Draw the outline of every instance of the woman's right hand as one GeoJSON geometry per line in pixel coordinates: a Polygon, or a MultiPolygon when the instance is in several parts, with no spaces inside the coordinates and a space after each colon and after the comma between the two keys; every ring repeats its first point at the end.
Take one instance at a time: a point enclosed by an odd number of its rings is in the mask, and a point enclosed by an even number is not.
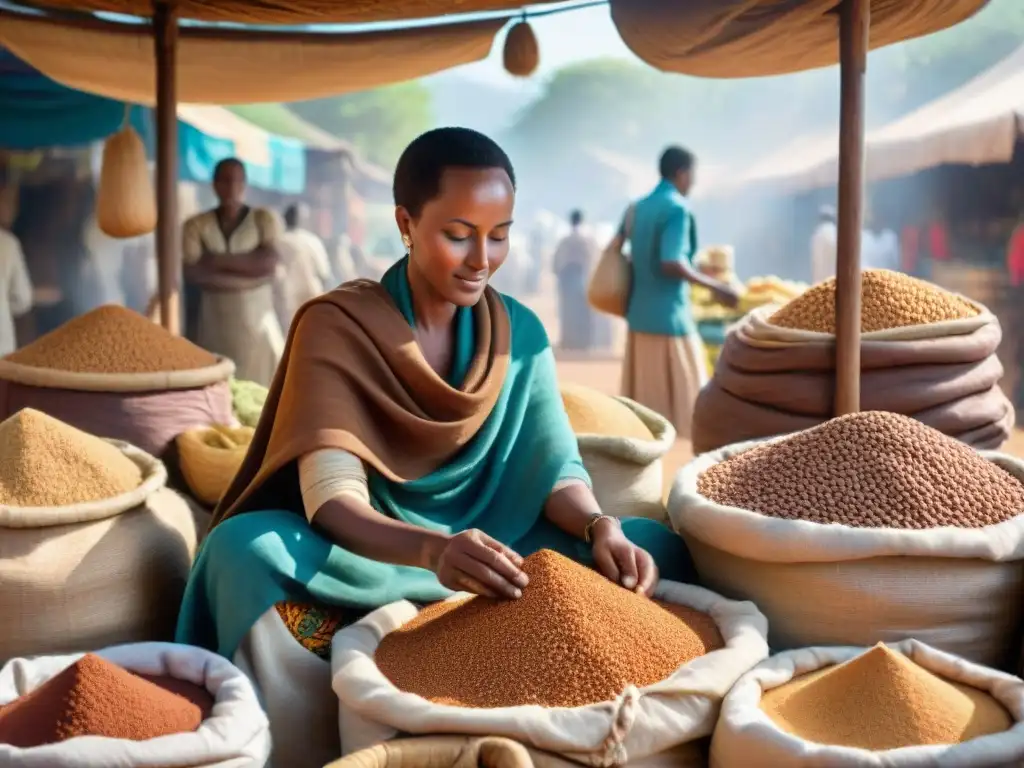
{"type": "Polygon", "coordinates": [[[527,586],[528,578],[521,568],[524,560],[517,553],[479,530],[471,529],[452,536],[438,555],[433,569],[442,585],[456,591],[464,591],[487,597],[516,599],[522,596],[521,590],[527,586]]]}

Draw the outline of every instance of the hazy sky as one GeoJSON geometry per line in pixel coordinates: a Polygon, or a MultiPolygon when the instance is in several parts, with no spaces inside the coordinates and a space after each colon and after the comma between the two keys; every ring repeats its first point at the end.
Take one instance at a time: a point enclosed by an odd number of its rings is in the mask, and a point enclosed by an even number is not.
{"type": "MultiPolygon", "coordinates": [[[[602,5],[535,18],[530,20],[538,39],[540,50],[540,69],[531,80],[532,85],[524,87],[536,87],[538,79],[571,62],[601,57],[635,58],[621,40],[611,20],[608,5],[602,5]]],[[[503,36],[499,36],[489,58],[484,61],[460,68],[460,74],[490,83],[515,87],[521,83],[503,70],[502,61],[503,36]]]]}

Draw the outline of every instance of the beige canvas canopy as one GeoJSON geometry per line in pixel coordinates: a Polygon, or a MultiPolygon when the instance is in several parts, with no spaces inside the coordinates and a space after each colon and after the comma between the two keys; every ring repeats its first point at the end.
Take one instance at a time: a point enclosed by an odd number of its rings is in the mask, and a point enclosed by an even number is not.
{"type": "MultiPolygon", "coordinates": [[[[832,0],[695,0],[668,2],[661,0],[610,0],[612,17],[624,42],[639,58],[657,69],[705,77],[749,77],[785,74],[834,64],[840,61],[839,8],[843,3],[832,0]]],[[[877,48],[939,31],[965,20],[978,11],[989,0],[870,0],[869,17],[870,29],[869,48],[877,48]]]]}
{"type": "MultiPolygon", "coordinates": [[[[274,32],[182,27],[178,36],[177,97],[181,102],[226,105],[269,101],[286,102],[367,89],[416,78],[487,57],[496,35],[505,22],[501,19],[379,32],[348,32],[337,34],[274,32]]],[[[150,105],[156,104],[155,73],[156,61],[151,26],[106,22],[96,19],[59,20],[0,11],[0,44],[51,78],[72,88],[131,103],[150,105]]]]}

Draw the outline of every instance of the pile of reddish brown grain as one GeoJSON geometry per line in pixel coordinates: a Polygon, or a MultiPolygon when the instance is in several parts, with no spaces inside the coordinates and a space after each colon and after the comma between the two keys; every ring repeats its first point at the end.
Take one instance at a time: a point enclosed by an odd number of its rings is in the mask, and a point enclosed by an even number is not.
{"type": "Polygon", "coordinates": [[[908,417],[884,412],[864,412],[840,417],[776,442],[762,445],[710,467],[698,480],[698,493],[712,501],[774,517],[825,524],[836,523],[854,527],[920,529],[941,527],[978,528],[999,523],[1024,513],[1024,485],[1005,470],[987,460],[966,445],[908,417]]]}
{"type": "Polygon", "coordinates": [[[29,748],[60,742],[80,736],[94,736],[139,741],[196,730],[213,709],[213,697],[202,687],[175,678],[136,675],[98,656],[87,654],[59,674],[29,693],[0,708],[0,743],[22,748],[29,748]]]}
{"type": "Polygon", "coordinates": [[[111,444],[33,409],[23,409],[0,423],[0,505],[23,507],[56,507],[109,499],[136,489],[143,479],[139,466],[111,444]]]}
{"type": "MultiPolygon", "coordinates": [[[[897,272],[880,269],[869,269],[862,273],[862,296],[861,327],[862,333],[969,318],[979,314],[978,308],[960,297],[932,284],[897,272]]],[[[835,277],[814,286],[789,302],[771,316],[770,323],[781,327],[834,334],[836,329],[835,277]]]]}
{"type": "Polygon", "coordinates": [[[760,708],[784,731],[810,742],[877,751],[907,747],[961,743],[977,737],[1004,732],[1013,726],[1012,718],[1002,705],[986,692],[947,680],[923,668],[906,657],[880,644],[873,649],[845,663],[804,675],[764,693],[760,708]]]}
{"type": "Polygon", "coordinates": [[[564,383],[561,387],[562,400],[574,432],[580,435],[593,435],[626,438],[650,441],[654,437],[646,424],[628,407],[617,399],[585,386],[564,383]]]}
{"type": "Polygon", "coordinates": [[[673,606],[671,611],[552,551],[543,550],[528,557],[523,568],[531,580],[519,600],[505,601],[479,597],[430,605],[412,621],[384,638],[375,654],[378,666],[397,688],[436,702],[463,707],[490,708],[524,705],[573,707],[615,699],[628,685],[645,686],[663,680],[689,661],[725,645],[712,618],[685,606],[673,606]]]}
{"type": "Polygon", "coordinates": [[[218,362],[215,356],[183,338],[174,336],[145,317],[121,306],[106,305],[73,319],[21,349],[6,356],[5,360],[27,366],[65,372],[107,374],[150,373],[189,370],[212,366],[218,362]]]}

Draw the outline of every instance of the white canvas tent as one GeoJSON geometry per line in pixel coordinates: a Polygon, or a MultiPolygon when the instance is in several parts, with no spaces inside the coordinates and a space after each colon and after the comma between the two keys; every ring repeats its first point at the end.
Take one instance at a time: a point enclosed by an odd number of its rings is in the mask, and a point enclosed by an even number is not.
{"type": "MultiPolygon", "coordinates": [[[[1013,54],[961,87],[896,120],[868,133],[866,140],[866,179],[870,181],[906,176],[932,167],[955,164],[976,166],[1011,162],[1017,141],[1024,135],[1024,45],[1013,54]]],[[[709,196],[722,197],[760,185],[768,185],[791,193],[833,185],[838,179],[838,131],[802,136],[754,165],[729,185],[720,185],[709,191],[709,196]]]]}

